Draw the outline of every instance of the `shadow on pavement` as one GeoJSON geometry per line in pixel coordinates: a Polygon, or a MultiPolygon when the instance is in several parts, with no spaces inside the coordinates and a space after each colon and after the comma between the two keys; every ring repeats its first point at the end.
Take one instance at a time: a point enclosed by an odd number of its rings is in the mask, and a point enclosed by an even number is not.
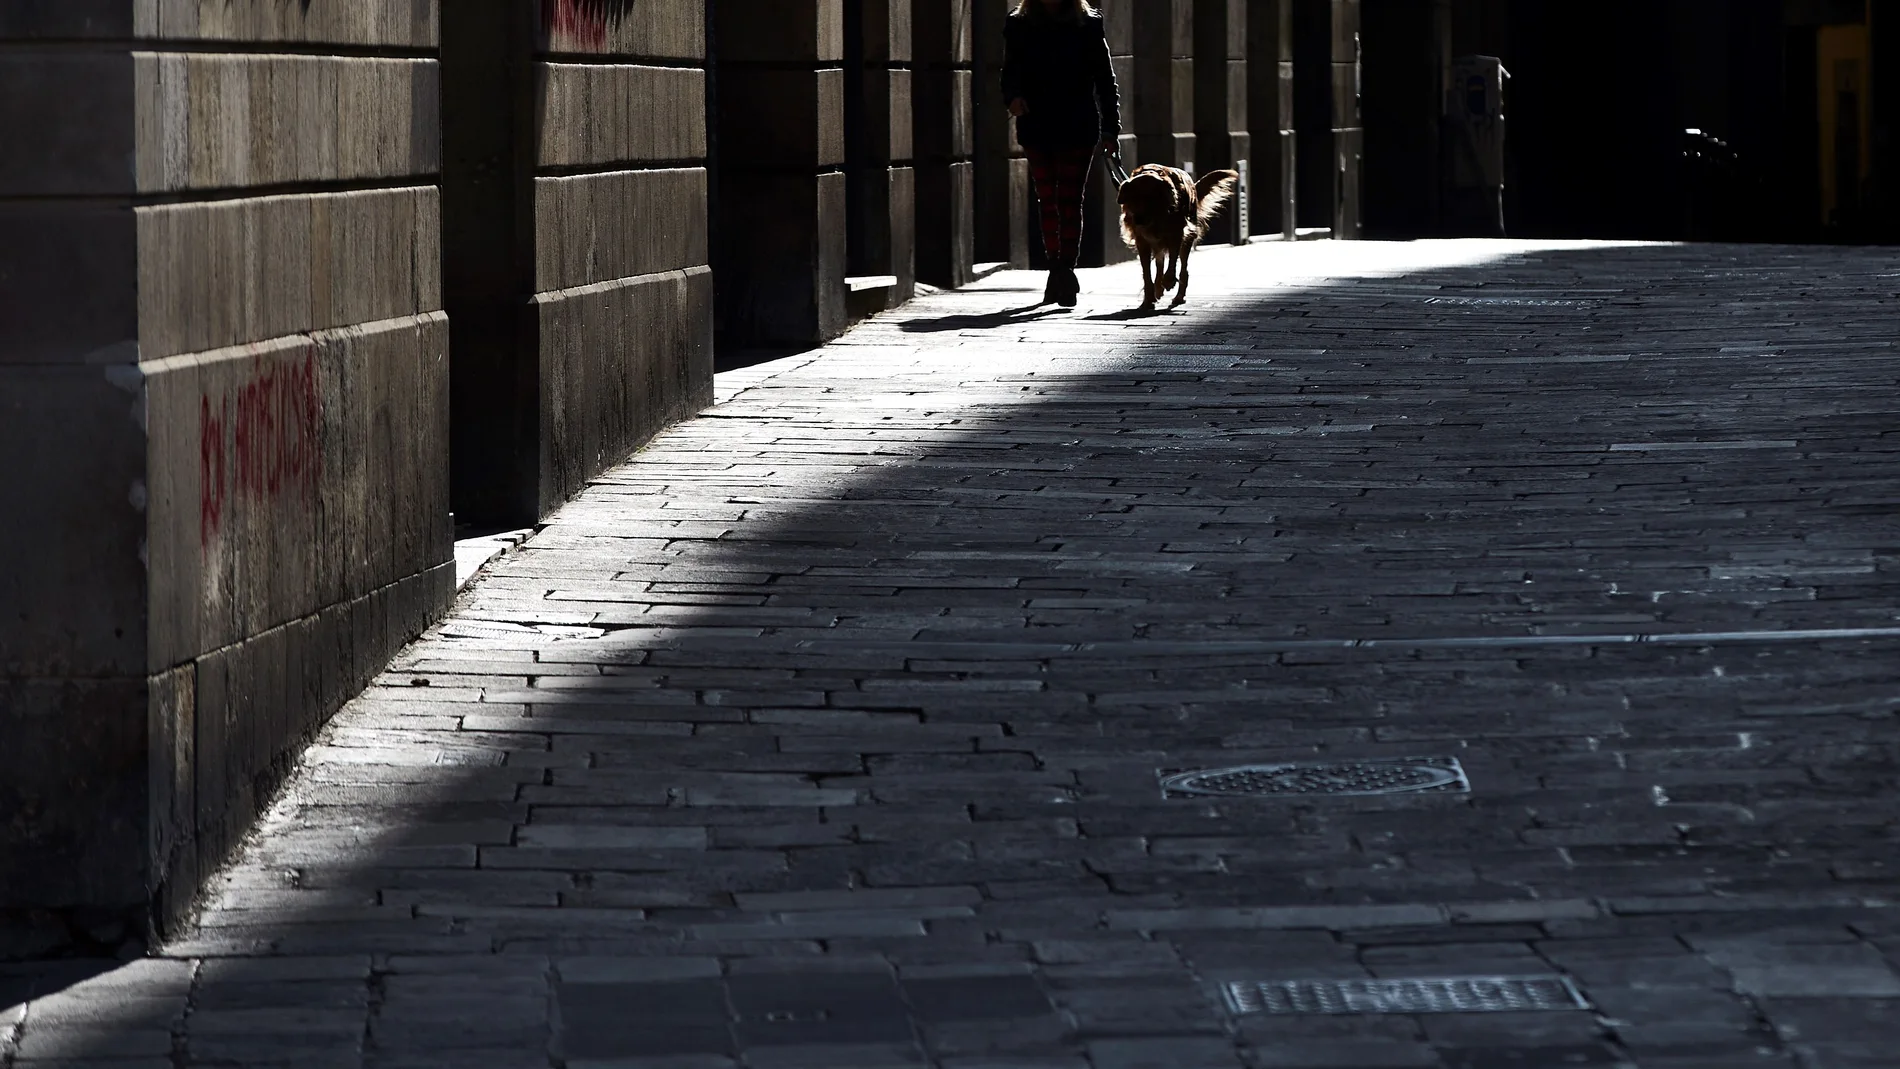
{"type": "Polygon", "coordinates": [[[976,314],[963,313],[931,317],[915,317],[895,320],[900,328],[907,332],[931,333],[936,332],[991,329],[1040,320],[1052,315],[1063,314],[1071,311],[1051,304],[1036,303],[995,312],[976,314]]]}
{"type": "Polygon", "coordinates": [[[1900,1036],[1895,850],[1900,833],[1896,586],[1897,385],[1882,251],[1423,242],[1215,252],[1186,313],[1159,321],[955,311],[1005,299],[982,288],[928,299],[908,320],[880,321],[671,433],[587,490],[332,723],[241,859],[209,889],[202,927],[138,963],[0,1016],[18,1059],[145,1057],[148,1065],[1005,1065],[1508,1065],[1872,1065],[1900,1036]],[[1231,981],[1569,975],[1597,1011],[1352,1018],[1231,1016],[1221,990],[1231,981]],[[1472,791],[1368,797],[1163,797],[1156,771],[1300,760],[1335,763],[1456,757],[1472,791]],[[996,334],[918,343],[913,323],[961,319],[996,334]]]}

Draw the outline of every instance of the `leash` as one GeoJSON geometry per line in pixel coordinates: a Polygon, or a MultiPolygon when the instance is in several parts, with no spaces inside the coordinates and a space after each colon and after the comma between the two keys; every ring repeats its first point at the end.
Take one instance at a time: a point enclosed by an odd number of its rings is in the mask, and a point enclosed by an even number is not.
{"type": "Polygon", "coordinates": [[[1122,162],[1119,150],[1111,152],[1103,149],[1102,153],[1106,160],[1108,171],[1118,187],[1130,180],[1130,173],[1122,162]]]}

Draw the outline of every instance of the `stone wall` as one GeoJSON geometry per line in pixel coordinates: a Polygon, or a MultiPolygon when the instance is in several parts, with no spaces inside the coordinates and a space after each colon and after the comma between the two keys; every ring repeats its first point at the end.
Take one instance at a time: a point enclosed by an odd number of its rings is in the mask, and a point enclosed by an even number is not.
{"type": "MultiPolygon", "coordinates": [[[[260,808],[304,740],[452,596],[452,527],[533,524],[664,426],[710,403],[715,337],[732,348],[808,346],[910,296],[918,280],[960,286],[981,261],[1036,262],[1027,165],[1005,119],[997,81],[1003,0],[437,0],[0,0],[0,459],[8,522],[0,531],[0,788],[0,953],[107,943],[126,925],[175,917],[260,808]]],[[[1104,0],[1108,44],[1123,94],[1124,158],[1213,167],[1255,159],[1257,217],[1292,228],[1294,60],[1307,41],[1317,210],[1343,235],[1357,232],[1356,0],[1104,0]]],[[[1084,265],[1123,261],[1113,183],[1102,173],[1089,192],[1084,265]]]]}
{"type": "Polygon", "coordinates": [[[452,102],[447,129],[448,305],[455,343],[456,500],[462,521],[488,525],[532,524],[664,426],[710,402],[712,285],[706,221],[708,214],[704,3],[696,0],[542,0],[537,4],[452,6],[444,10],[446,99],[452,102]]]}
{"type": "Polygon", "coordinates": [[[90,0],[13,7],[0,20],[0,144],[0,457],[0,489],[16,522],[1,525],[0,726],[0,898],[17,933],[22,909],[42,910],[33,940],[57,943],[56,918],[78,920],[74,938],[108,940],[114,916],[174,915],[236,840],[306,736],[444,604],[453,586],[447,492],[447,333],[439,280],[438,111],[435,3],[418,0],[315,0],[299,5],[90,0]]]}

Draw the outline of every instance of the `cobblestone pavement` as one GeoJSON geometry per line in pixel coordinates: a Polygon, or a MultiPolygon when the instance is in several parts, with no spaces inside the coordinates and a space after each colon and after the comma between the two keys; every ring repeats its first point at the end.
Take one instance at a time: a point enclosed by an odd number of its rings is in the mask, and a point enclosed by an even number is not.
{"type": "MultiPolygon", "coordinates": [[[[33,1000],[0,1016],[8,1066],[563,1067],[567,1069],[1599,1069],[1894,1069],[1900,1057],[1900,395],[1893,250],[1448,243],[1318,244],[1207,251],[1184,314],[1133,319],[1131,271],[1097,272],[1077,313],[1009,314],[1040,281],[1016,274],[915,303],[818,352],[725,377],[721,403],[600,481],[482,581],[324,734],[241,858],[213,887],[200,926],[150,958],[97,976],[42,970],[33,1000]],[[1411,1014],[1252,1013],[1279,981],[1568,976],[1590,1008],[1411,1014]],[[1380,796],[1224,797],[1163,792],[1161,771],[1410,758],[1460,761],[1469,793],[1443,763],[1394,778],[1451,788],[1380,796]]],[[[1334,1009],[1397,1009],[1368,984],[1334,1009]]],[[[15,969],[0,1005],[22,1002],[32,981],[15,969]]]]}

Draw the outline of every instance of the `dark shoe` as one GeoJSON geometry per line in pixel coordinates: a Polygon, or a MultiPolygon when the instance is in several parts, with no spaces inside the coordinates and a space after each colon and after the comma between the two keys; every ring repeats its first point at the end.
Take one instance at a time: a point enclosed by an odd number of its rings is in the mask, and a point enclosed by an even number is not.
{"type": "Polygon", "coordinates": [[[1072,308],[1076,306],[1080,290],[1079,279],[1072,268],[1062,268],[1061,273],[1061,286],[1059,291],[1056,295],[1056,303],[1065,308],[1072,308]]]}
{"type": "Polygon", "coordinates": [[[1060,268],[1053,268],[1049,271],[1041,304],[1056,304],[1064,291],[1064,286],[1060,268]]]}

